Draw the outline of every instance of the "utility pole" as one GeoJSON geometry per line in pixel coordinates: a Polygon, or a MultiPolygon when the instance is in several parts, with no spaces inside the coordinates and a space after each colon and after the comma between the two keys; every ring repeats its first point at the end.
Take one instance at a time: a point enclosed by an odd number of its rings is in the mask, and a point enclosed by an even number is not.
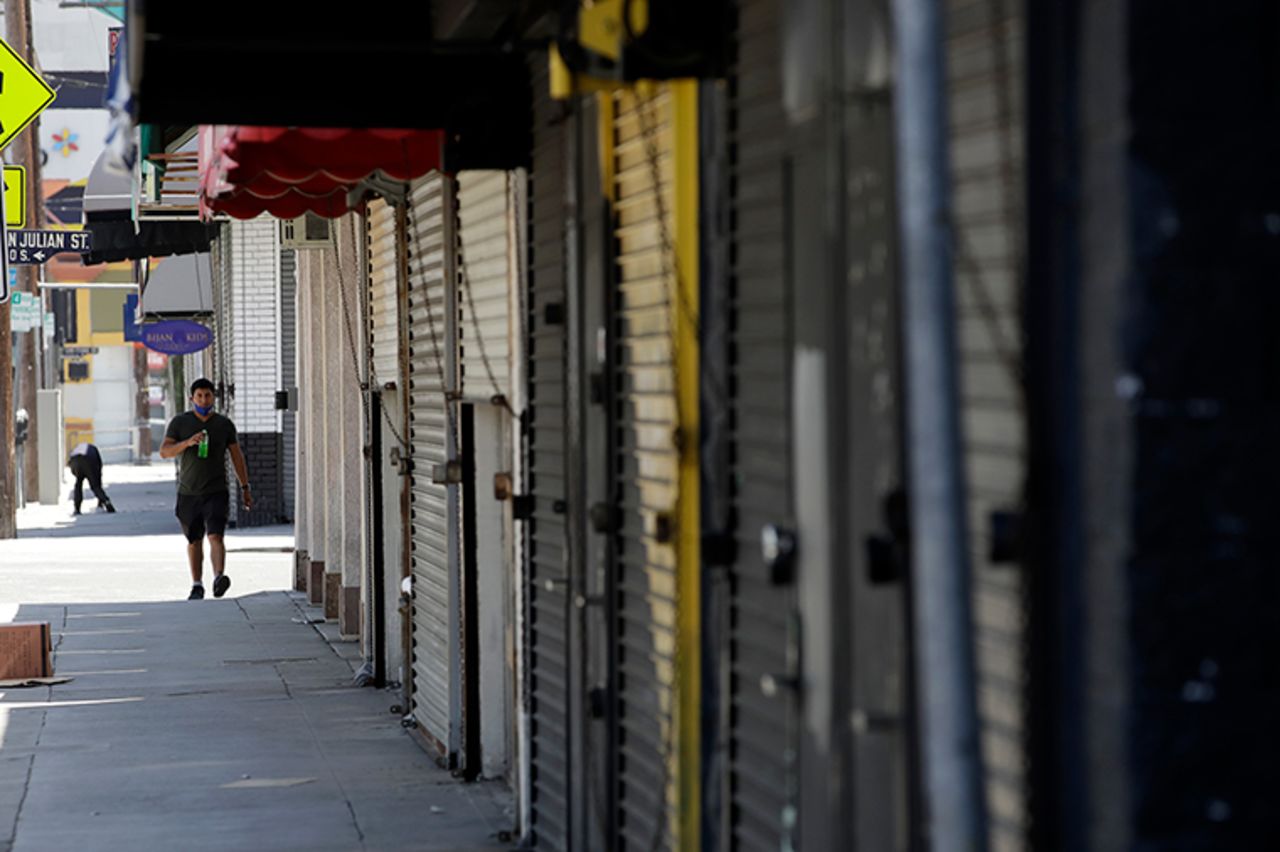
{"type": "MultiPolygon", "coordinates": [[[[10,409],[13,398],[13,353],[10,305],[6,302],[0,305],[0,539],[16,538],[16,480],[15,429],[14,412],[10,409]]],[[[0,274],[7,275],[6,265],[0,263],[0,274]]],[[[3,214],[3,201],[0,193],[0,214],[3,214]]],[[[0,217],[0,235],[5,232],[0,217]]],[[[7,251],[6,246],[0,250],[7,251]]]]}
{"type": "MultiPolygon", "coordinates": [[[[37,392],[42,380],[39,355],[43,345],[43,331],[35,330],[23,334],[20,340],[18,361],[19,405],[27,411],[29,422],[28,434],[24,447],[24,494],[39,495],[39,425],[37,419],[37,392]]],[[[39,145],[39,121],[37,117],[14,141],[12,146],[13,164],[25,166],[27,171],[26,229],[39,229],[44,225],[41,168],[39,145]]],[[[30,65],[36,68],[31,43],[30,0],[5,0],[6,39],[12,49],[30,65]]],[[[17,267],[17,290],[30,294],[40,308],[42,320],[44,313],[43,301],[37,284],[37,266],[17,267]]]]}

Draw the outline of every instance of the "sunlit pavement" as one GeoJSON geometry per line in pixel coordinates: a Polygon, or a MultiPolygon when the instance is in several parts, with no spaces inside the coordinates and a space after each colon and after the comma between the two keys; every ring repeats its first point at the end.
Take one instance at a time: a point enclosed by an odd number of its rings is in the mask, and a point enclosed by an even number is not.
{"type": "Polygon", "coordinates": [[[234,583],[226,599],[188,602],[183,543],[173,516],[172,467],[161,464],[147,467],[108,466],[103,480],[118,513],[92,514],[71,516],[70,504],[22,510],[19,540],[0,541],[0,620],[49,620],[56,644],[55,673],[73,681],[53,687],[0,690],[0,850],[95,849],[237,850],[468,849],[503,848],[514,818],[509,798],[496,783],[462,784],[432,762],[409,738],[390,709],[394,693],[352,687],[352,667],[304,621],[301,598],[286,591],[291,577],[291,530],[228,531],[228,572],[234,583]]]}

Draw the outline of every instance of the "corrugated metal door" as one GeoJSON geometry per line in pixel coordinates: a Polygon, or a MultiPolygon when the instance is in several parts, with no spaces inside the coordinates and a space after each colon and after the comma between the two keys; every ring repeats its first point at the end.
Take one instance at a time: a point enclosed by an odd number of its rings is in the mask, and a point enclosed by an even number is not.
{"type": "Polygon", "coordinates": [[[369,203],[365,219],[368,257],[370,365],[374,387],[380,388],[390,381],[401,387],[400,366],[400,318],[398,309],[397,276],[398,250],[396,228],[396,212],[394,207],[379,199],[369,203]]]}
{"type": "Polygon", "coordinates": [[[796,664],[789,657],[788,615],[794,608],[793,588],[773,584],[760,556],[760,532],[769,523],[793,528],[790,433],[789,299],[785,285],[783,152],[785,120],[782,109],[779,0],[748,0],[739,4],[736,62],[732,71],[730,114],[732,329],[733,376],[731,404],[736,486],[737,560],[732,569],[730,605],[729,849],[770,850],[787,849],[783,810],[794,801],[795,781],[786,743],[794,718],[795,691],[784,689],[769,697],[762,690],[762,678],[792,671],[796,664]]]}
{"type": "Polygon", "coordinates": [[[461,311],[460,354],[462,391],[469,399],[488,398],[498,394],[509,398],[510,318],[510,196],[507,171],[463,171],[458,175],[458,211],[461,263],[459,268],[461,289],[460,307],[461,311]]]}
{"type": "Polygon", "coordinates": [[[1025,848],[1027,759],[1024,745],[1025,613],[1022,578],[1013,564],[992,564],[990,513],[1020,507],[1025,474],[1025,428],[1020,381],[1021,354],[1019,308],[1024,237],[1023,214],[1022,3],[1015,0],[949,0],[948,54],[956,240],[955,251],[964,439],[971,539],[973,546],[979,706],[993,847],[1000,852],[1025,848]]]}
{"type": "Polygon", "coordinates": [[[408,203],[409,309],[409,440],[412,462],[410,511],[413,588],[413,712],[423,732],[449,765],[455,765],[460,744],[461,704],[460,674],[459,499],[455,466],[458,456],[458,426],[452,397],[457,387],[456,229],[453,181],[434,173],[413,183],[408,203]]]}
{"type": "Polygon", "coordinates": [[[612,346],[614,499],[619,515],[614,545],[614,636],[616,850],[646,850],[674,848],[675,773],[678,587],[676,537],[680,458],[676,444],[679,419],[677,408],[674,312],[673,249],[667,242],[674,231],[672,92],[665,86],[649,97],[622,91],[613,96],[611,166],[616,262],[612,312],[612,346]]]}
{"type": "Polygon", "coordinates": [[[565,327],[565,130],[561,106],[550,99],[546,55],[541,53],[531,60],[534,98],[533,159],[529,182],[527,358],[528,393],[526,445],[530,495],[533,503],[527,529],[525,606],[527,630],[527,708],[530,726],[529,838],[537,848],[568,849],[571,780],[569,776],[569,601],[564,579],[568,573],[565,513],[566,497],[566,408],[565,393],[567,358],[565,327]]]}
{"type": "Polygon", "coordinates": [[[364,219],[366,234],[367,327],[369,382],[378,404],[371,427],[379,430],[380,457],[369,462],[378,466],[375,480],[381,483],[383,529],[371,531],[382,539],[385,648],[388,677],[401,683],[406,689],[411,687],[412,677],[405,669],[404,624],[398,613],[400,586],[405,570],[406,527],[404,522],[409,494],[398,461],[409,451],[405,443],[407,412],[407,379],[404,373],[406,311],[401,309],[405,283],[403,255],[402,211],[378,198],[369,203],[364,219]]]}

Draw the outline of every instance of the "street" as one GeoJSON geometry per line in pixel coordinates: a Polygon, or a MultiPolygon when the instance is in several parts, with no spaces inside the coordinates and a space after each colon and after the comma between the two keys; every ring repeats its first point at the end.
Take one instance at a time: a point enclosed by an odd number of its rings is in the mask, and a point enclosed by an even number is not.
{"type": "Polygon", "coordinates": [[[290,591],[292,534],[287,526],[227,532],[228,574],[234,581],[226,599],[189,602],[183,543],[173,516],[172,467],[161,462],[148,466],[107,466],[103,481],[118,513],[96,513],[90,497],[80,518],[73,518],[66,492],[58,507],[31,507],[19,513],[20,538],[0,543],[0,621],[49,621],[53,633],[55,675],[72,679],[54,687],[0,688],[0,850],[87,849],[499,849],[513,825],[512,806],[503,786],[488,782],[463,784],[438,767],[411,740],[389,708],[400,700],[396,693],[352,686],[359,645],[326,640],[310,623],[320,613],[290,591]]]}

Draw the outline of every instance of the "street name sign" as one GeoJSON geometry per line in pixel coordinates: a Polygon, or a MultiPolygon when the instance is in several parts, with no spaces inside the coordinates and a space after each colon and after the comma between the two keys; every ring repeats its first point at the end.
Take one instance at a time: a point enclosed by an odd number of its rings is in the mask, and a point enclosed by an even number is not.
{"type": "Polygon", "coordinates": [[[12,265],[38,265],[48,262],[54,255],[65,252],[86,253],[92,249],[92,234],[87,231],[53,230],[11,230],[6,232],[6,238],[8,263],[12,265]]]}
{"type": "Polygon", "coordinates": [[[24,166],[15,166],[5,165],[3,169],[3,183],[5,218],[5,225],[12,228],[21,228],[25,225],[26,199],[26,170],[24,166]]]}
{"type": "Polygon", "coordinates": [[[0,40],[0,151],[4,148],[46,108],[55,100],[56,93],[7,42],[0,40]]]}

